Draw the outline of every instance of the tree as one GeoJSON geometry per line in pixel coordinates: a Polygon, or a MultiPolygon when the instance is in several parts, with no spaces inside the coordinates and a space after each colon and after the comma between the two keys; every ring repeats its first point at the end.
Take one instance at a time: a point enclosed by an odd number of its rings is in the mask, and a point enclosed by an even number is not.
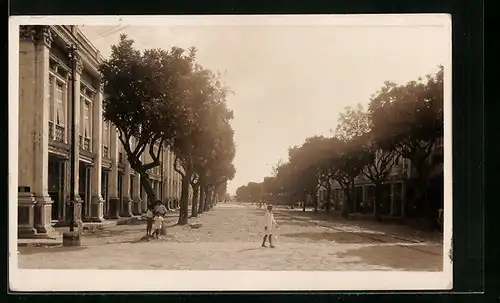
{"type": "MultiPolygon", "coordinates": [[[[178,224],[186,224],[188,216],[188,204],[189,186],[194,183],[196,191],[198,191],[198,182],[206,180],[206,176],[200,175],[207,171],[204,167],[210,162],[216,162],[216,165],[212,165],[212,173],[214,168],[227,167],[234,157],[234,147],[229,162],[220,163],[220,145],[230,149],[227,144],[234,146],[232,130],[229,121],[232,117],[232,112],[227,109],[225,101],[228,90],[222,84],[219,78],[209,70],[204,68],[200,65],[191,63],[191,72],[184,82],[182,116],[183,126],[182,131],[178,131],[174,137],[172,146],[176,155],[175,168],[182,178],[181,205],[178,224]],[[231,135],[227,137],[228,131],[231,135]],[[198,172],[194,170],[199,167],[198,172]]],[[[190,48],[190,57],[195,58],[196,49],[190,48]]],[[[217,179],[215,187],[226,181],[217,179]]],[[[228,161],[225,157],[222,161],[228,161]]],[[[223,178],[217,174],[217,178],[223,178]]]]}
{"type": "Polygon", "coordinates": [[[354,191],[355,179],[363,170],[365,166],[365,157],[360,138],[351,140],[346,142],[338,139],[339,138],[332,138],[332,152],[330,160],[330,166],[332,169],[332,177],[338,182],[347,198],[347,202],[342,204],[342,216],[347,218],[353,210],[354,200],[354,191]]]}
{"type": "Polygon", "coordinates": [[[121,34],[119,43],[113,46],[110,58],[102,63],[99,69],[102,75],[105,97],[103,101],[104,111],[103,115],[105,120],[110,122],[115,126],[131,167],[141,175],[141,183],[150,201],[155,201],[156,197],[151,185],[148,173],[150,169],[160,165],[160,154],[162,147],[170,142],[179,128],[179,117],[181,101],[179,88],[183,78],[189,71],[187,67],[194,58],[184,55],[174,48],[169,51],[158,49],[146,50],[142,53],[133,47],[134,41],[121,34]],[[147,163],[142,163],[141,156],[147,149],[153,162],[147,163]]]}
{"type": "Polygon", "coordinates": [[[393,150],[383,150],[370,133],[365,135],[365,143],[363,147],[364,151],[364,160],[366,165],[364,170],[362,172],[365,177],[371,181],[374,186],[375,192],[375,200],[373,205],[374,209],[373,209],[376,220],[380,220],[380,210],[382,195],[382,186],[387,180],[394,164],[394,160],[399,155],[393,150]]]}
{"type": "Polygon", "coordinates": [[[355,139],[359,138],[365,135],[371,128],[371,120],[369,114],[364,109],[362,105],[359,103],[354,107],[346,107],[344,112],[339,115],[338,121],[335,133],[335,136],[339,139],[346,142],[355,139]]]}
{"type": "Polygon", "coordinates": [[[432,214],[427,197],[427,187],[429,179],[435,164],[430,159],[435,142],[443,136],[443,68],[441,65],[435,75],[428,75],[425,82],[421,78],[417,81],[412,81],[404,85],[398,85],[387,81],[384,87],[371,100],[369,109],[373,126],[373,133],[380,145],[386,150],[394,150],[404,158],[409,159],[416,172],[415,181],[415,188],[417,192],[415,199],[420,215],[432,219],[432,214]]]}
{"type": "MultiPolygon", "coordinates": [[[[315,212],[318,208],[317,192],[323,183],[325,176],[325,171],[322,165],[329,155],[328,146],[328,139],[322,136],[315,136],[306,139],[304,143],[299,147],[294,147],[289,150],[289,161],[292,165],[292,169],[295,173],[297,178],[295,185],[300,187],[302,190],[315,200],[315,212]]],[[[305,202],[303,206],[303,211],[305,211],[305,202]]]]}
{"type": "Polygon", "coordinates": [[[242,185],[236,189],[235,194],[238,201],[250,201],[250,196],[249,189],[247,185],[242,185]]]}
{"type": "Polygon", "coordinates": [[[337,169],[332,175],[341,186],[347,198],[347,203],[343,203],[342,212],[343,216],[347,217],[354,207],[355,189],[355,178],[361,174],[366,165],[366,151],[364,148],[364,137],[370,131],[371,125],[370,116],[364,110],[361,104],[357,104],[356,108],[346,107],[345,112],[340,114],[336,130],[336,134],[337,142],[332,142],[334,146],[339,146],[338,150],[340,153],[334,154],[334,160],[333,167],[337,169]]]}

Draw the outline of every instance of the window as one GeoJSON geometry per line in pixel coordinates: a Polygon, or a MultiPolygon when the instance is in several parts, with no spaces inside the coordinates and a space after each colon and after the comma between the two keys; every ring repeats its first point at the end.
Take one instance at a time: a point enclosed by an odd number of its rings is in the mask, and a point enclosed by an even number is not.
{"type": "Polygon", "coordinates": [[[56,110],[56,116],[55,121],[57,125],[65,126],[65,121],[64,100],[64,95],[63,84],[59,83],[57,83],[56,94],[56,100],[55,104],[56,110]]]}
{"type": "Polygon", "coordinates": [[[89,138],[90,136],[90,106],[88,102],[85,102],[84,105],[84,134],[83,134],[85,138],[89,138]]]}
{"type": "Polygon", "coordinates": [[[108,136],[109,131],[108,122],[103,122],[103,128],[102,141],[104,146],[108,146],[109,142],[109,134],[108,136]]]}
{"type": "Polygon", "coordinates": [[[53,81],[53,76],[49,76],[49,95],[50,111],[50,115],[49,119],[50,121],[54,121],[54,101],[54,97],[52,81],[53,81]]]}

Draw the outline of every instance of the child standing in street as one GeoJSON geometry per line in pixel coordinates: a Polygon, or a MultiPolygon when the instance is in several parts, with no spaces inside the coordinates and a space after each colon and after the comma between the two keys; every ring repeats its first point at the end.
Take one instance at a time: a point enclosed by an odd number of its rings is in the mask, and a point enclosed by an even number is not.
{"type": "Polygon", "coordinates": [[[152,236],[153,218],[153,208],[151,204],[149,204],[148,207],[148,209],[146,213],[147,227],[147,237],[148,237],[152,236]]]}
{"type": "Polygon", "coordinates": [[[164,219],[163,217],[158,214],[155,214],[153,221],[154,235],[158,240],[159,237],[161,232],[164,219]]]}
{"type": "Polygon", "coordinates": [[[272,235],[274,227],[278,228],[279,227],[277,223],[274,218],[274,216],[272,212],[272,205],[268,204],[270,205],[267,205],[267,210],[265,215],[264,230],[264,236],[262,244],[262,247],[267,247],[266,244],[266,240],[269,239],[270,247],[272,248],[276,247],[273,244],[272,235]]]}

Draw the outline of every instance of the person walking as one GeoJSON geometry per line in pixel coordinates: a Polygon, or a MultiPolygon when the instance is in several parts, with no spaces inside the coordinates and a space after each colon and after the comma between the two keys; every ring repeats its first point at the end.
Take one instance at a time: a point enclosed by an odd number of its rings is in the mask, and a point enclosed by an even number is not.
{"type": "Polygon", "coordinates": [[[273,206],[270,204],[267,205],[267,210],[265,214],[264,229],[264,236],[263,241],[261,246],[263,247],[267,247],[266,244],[267,239],[269,239],[270,247],[274,249],[275,245],[273,245],[273,232],[274,228],[279,228],[279,227],[276,221],[272,212],[273,206]]]}

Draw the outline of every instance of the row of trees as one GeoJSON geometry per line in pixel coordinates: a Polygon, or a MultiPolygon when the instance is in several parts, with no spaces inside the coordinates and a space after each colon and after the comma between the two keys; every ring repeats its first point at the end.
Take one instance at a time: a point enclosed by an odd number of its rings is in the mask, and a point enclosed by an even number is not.
{"type": "MultiPolygon", "coordinates": [[[[288,161],[279,163],[274,167],[272,177],[267,177],[260,183],[250,183],[239,188],[236,192],[239,200],[251,199],[258,200],[268,195],[287,197],[293,202],[299,200],[305,201],[307,195],[315,199],[315,210],[318,208],[317,192],[322,187],[326,189],[328,201],[332,199],[332,185],[338,184],[344,192],[347,202],[342,204],[342,215],[346,217],[353,211],[355,179],[361,175],[373,183],[375,195],[374,208],[375,217],[379,220],[383,185],[388,179],[397,157],[408,159],[411,163],[413,175],[404,181],[415,194],[407,204],[413,209],[415,216],[432,219],[436,207],[441,201],[428,201],[428,185],[435,170],[443,161],[443,153],[435,153],[435,143],[443,138],[443,68],[441,65],[435,74],[401,85],[388,82],[372,97],[366,110],[360,105],[347,108],[339,117],[334,137],[315,136],[306,139],[302,145],[291,147],[288,152],[288,161]]],[[[332,205],[327,202],[325,206],[327,213],[332,205]]]]}
{"type": "Polygon", "coordinates": [[[134,48],[134,41],[122,34],[119,43],[112,46],[111,56],[100,66],[105,96],[103,103],[105,120],[109,121],[115,126],[131,167],[140,174],[141,184],[151,202],[157,200],[148,173],[153,168],[161,165],[160,151],[167,148],[174,152],[175,156],[173,167],[182,177],[182,186],[178,224],[186,224],[188,219],[188,199],[190,185],[193,190],[191,215],[195,216],[213,206],[216,195],[224,196],[227,181],[233,179],[235,172],[233,161],[235,154],[234,133],[230,123],[233,118],[233,114],[226,104],[226,98],[230,90],[225,86],[218,75],[196,62],[196,48],[186,50],[174,46],[170,50],[156,49],[149,49],[142,52],[134,48]],[[152,161],[148,163],[143,163],[143,153],[149,153],[152,161]]]}

